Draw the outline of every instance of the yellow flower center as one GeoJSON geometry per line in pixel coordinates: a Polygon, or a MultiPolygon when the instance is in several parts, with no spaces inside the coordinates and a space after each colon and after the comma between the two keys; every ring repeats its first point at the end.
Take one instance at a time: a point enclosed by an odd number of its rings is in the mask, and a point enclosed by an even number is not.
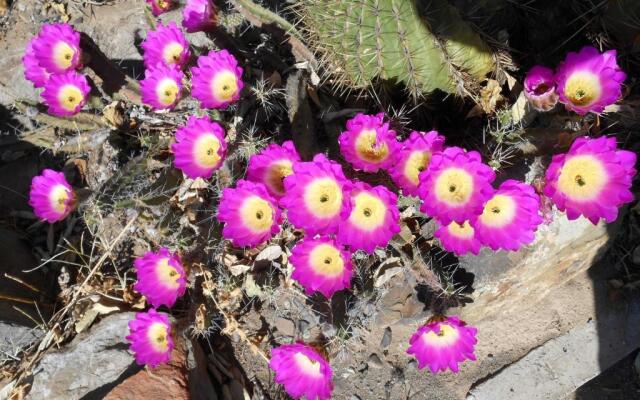
{"type": "Polygon", "coordinates": [[[315,180],[306,187],[304,193],[304,202],[308,211],[319,218],[331,218],[337,215],[340,211],[342,207],[343,195],[341,188],[334,178],[320,178],[315,180]]]}
{"type": "Polygon", "coordinates": [[[148,327],[147,334],[147,338],[153,349],[157,352],[162,353],[167,352],[169,348],[168,337],[168,333],[167,326],[163,323],[159,322],[155,322],[148,327]]]}
{"type": "Polygon", "coordinates": [[[269,166],[266,172],[266,178],[265,180],[268,187],[273,191],[281,195],[285,193],[284,183],[283,182],[284,178],[292,174],[294,169],[292,169],[293,163],[289,160],[284,159],[272,162],[269,166]]]}
{"type": "Polygon", "coordinates": [[[164,10],[169,8],[170,4],[167,1],[163,0],[157,0],[156,3],[157,7],[164,10]]]}
{"type": "Polygon", "coordinates": [[[411,152],[405,163],[403,172],[405,176],[412,184],[417,186],[419,183],[419,174],[427,168],[430,162],[431,158],[431,152],[427,151],[419,150],[411,152]]]}
{"type": "Polygon", "coordinates": [[[383,161],[389,156],[389,150],[387,144],[383,142],[381,143],[377,143],[377,134],[375,130],[362,130],[356,139],[355,144],[355,148],[360,158],[361,158],[367,161],[375,163],[383,161]]]}
{"type": "Polygon", "coordinates": [[[361,192],[354,197],[354,206],[349,217],[349,221],[361,229],[367,231],[371,231],[379,228],[384,224],[387,207],[381,199],[367,192],[361,192]]]}
{"type": "Polygon", "coordinates": [[[176,102],[179,91],[178,85],[173,79],[169,78],[163,78],[158,84],[156,88],[156,93],[158,100],[162,105],[166,106],[170,106],[176,102]]]}
{"type": "Polygon", "coordinates": [[[571,75],[566,82],[564,90],[567,97],[571,103],[580,106],[587,106],[598,100],[601,94],[602,89],[598,76],[588,72],[578,72],[571,75]]]}
{"type": "Polygon", "coordinates": [[[567,196],[575,201],[587,201],[592,200],[598,197],[608,181],[608,177],[605,166],[598,158],[590,155],[578,155],[570,158],[566,161],[560,172],[558,180],[558,189],[567,196]]]}
{"type": "Polygon", "coordinates": [[[169,264],[169,258],[164,258],[159,260],[156,267],[156,273],[159,280],[163,285],[172,289],[176,289],[180,286],[178,282],[181,277],[181,274],[174,267],[169,264]]]}
{"type": "Polygon", "coordinates": [[[321,376],[320,368],[320,364],[318,361],[312,360],[304,354],[300,353],[295,353],[294,358],[298,366],[303,372],[306,375],[317,376],[321,376]]]}
{"type": "Polygon", "coordinates": [[[221,144],[218,138],[213,133],[206,133],[199,137],[194,144],[194,157],[197,164],[203,168],[214,168],[221,162],[221,158],[218,152],[220,148],[221,144]]]}
{"type": "Polygon", "coordinates": [[[340,252],[337,248],[329,244],[324,243],[316,246],[309,254],[309,261],[311,266],[316,273],[328,277],[335,277],[341,275],[344,269],[344,261],[340,252]]]}
{"type": "Polygon", "coordinates": [[[163,58],[166,64],[170,65],[177,64],[180,60],[182,53],[184,49],[180,43],[176,42],[171,42],[164,47],[163,52],[163,58]]]}
{"type": "Polygon", "coordinates": [[[75,54],[75,50],[65,41],[59,41],[54,45],[53,50],[53,58],[54,62],[58,68],[63,69],[67,69],[72,66],[73,59],[75,54]]]}
{"type": "Polygon", "coordinates": [[[257,196],[252,196],[244,200],[243,204],[240,209],[240,216],[245,227],[255,233],[262,233],[271,229],[273,222],[273,211],[269,202],[257,196]]]}
{"type": "Polygon", "coordinates": [[[459,338],[459,332],[456,328],[444,323],[440,323],[438,332],[430,331],[423,334],[421,338],[428,346],[444,347],[448,347],[455,344],[459,338]]]}
{"type": "Polygon", "coordinates": [[[211,90],[213,95],[218,101],[222,101],[226,102],[231,101],[238,91],[238,86],[236,74],[229,70],[225,70],[218,73],[211,82],[211,90]]]}
{"type": "Polygon", "coordinates": [[[474,186],[472,176],[466,170],[459,168],[451,167],[442,172],[436,179],[435,184],[435,194],[438,200],[453,206],[459,206],[465,204],[470,198],[473,192],[474,186]]]}
{"type": "Polygon", "coordinates": [[[479,218],[484,225],[496,228],[502,227],[512,222],[515,216],[516,210],[516,203],[512,197],[504,195],[498,194],[492,197],[484,206],[483,212],[479,218]]]}
{"type": "Polygon", "coordinates": [[[67,84],[60,89],[58,93],[58,101],[61,107],[68,111],[73,112],[84,99],[83,95],[79,88],[75,85],[67,84]]]}
{"type": "Polygon", "coordinates": [[[447,229],[451,235],[455,236],[462,239],[469,239],[473,237],[475,232],[473,227],[470,225],[469,221],[465,221],[462,225],[454,221],[447,226],[447,229]]]}
{"type": "Polygon", "coordinates": [[[55,185],[50,192],[49,196],[49,200],[51,208],[55,210],[57,213],[62,214],[67,211],[67,202],[71,196],[71,194],[67,188],[63,185],[55,185]]]}

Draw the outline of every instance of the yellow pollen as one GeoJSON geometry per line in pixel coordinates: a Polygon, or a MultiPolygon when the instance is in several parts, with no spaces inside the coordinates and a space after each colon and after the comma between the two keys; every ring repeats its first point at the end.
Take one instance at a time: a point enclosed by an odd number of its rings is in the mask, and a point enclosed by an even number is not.
{"type": "Polygon", "coordinates": [[[53,58],[54,62],[58,68],[63,69],[67,69],[72,66],[73,58],[75,54],[75,50],[65,41],[59,41],[54,45],[53,50],[53,58]]]}
{"type": "Polygon", "coordinates": [[[267,169],[265,179],[267,186],[273,191],[281,195],[284,195],[285,191],[283,179],[293,173],[292,164],[291,160],[284,159],[272,162],[267,169]]]}
{"type": "Polygon", "coordinates": [[[559,174],[558,181],[558,189],[573,201],[589,201],[599,197],[608,180],[606,169],[601,160],[594,156],[588,155],[578,155],[567,159],[559,174]]]}
{"type": "Polygon", "coordinates": [[[454,221],[447,226],[447,229],[451,235],[464,239],[469,239],[473,237],[475,232],[473,227],[470,225],[469,221],[465,221],[462,225],[454,221]]]}
{"type": "Polygon", "coordinates": [[[602,89],[598,76],[591,73],[582,71],[571,75],[566,82],[564,90],[566,96],[572,104],[579,106],[587,106],[598,100],[601,94],[602,89]]]}
{"type": "Polygon", "coordinates": [[[303,196],[306,209],[316,217],[325,219],[332,218],[338,214],[342,207],[343,195],[342,190],[334,178],[320,178],[315,180],[306,187],[303,196]]]}
{"type": "Polygon", "coordinates": [[[359,228],[366,231],[371,231],[377,229],[383,225],[385,221],[385,216],[387,211],[387,207],[381,199],[366,192],[362,192],[354,196],[354,206],[349,217],[349,222],[355,225],[359,228]]]}
{"type": "Polygon", "coordinates": [[[57,185],[50,191],[49,198],[50,205],[58,214],[64,214],[67,210],[67,203],[72,194],[65,186],[61,185],[57,185]]]}
{"type": "Polygon", "coordinates": [[[211,88],[212,94],[216,100],[221,101],[227,102],[232,100],[236,96],[238,92],[238,84],[236,75],[232,71],[228,70],[225,70],[218,73],[211,82],[211,88]]]}
{"type": "Polygon", "coordinates": [[[515,217],[517,205],[513,198],[505,195],[497,194],[492,197],[484,206],[483,212],[479,218],[481,223],[487,226],[498,228],[502,227],[511,223],[515,217]]]}
{"type": "Polygon", "coordinates": [[[76,109],[84,99],[83,95],[79,88],[75,85],[67,84],[60,89],[58,93],[58,100],[61,107],[68,111],[72,112],[76,110],[76,109]]]}
{"type": "Polygon", "coordinates": [[[311,359],[305,355],[301,353],[297,353],[293,356],[298,366],[303,372],[306,375],[317,376],[321,376],[320,367],[320,363],[311,359]]]}
{"type": "Polygon", "coordinates": [[[166,1],[162,0],[157,0],[156,3],[157,7],[161,9],[166,9],[170,6],[169,5],[166,1]]]}
{"type": "Polygon", "coordinates": [[[160,322],[155,322],[148,328],[147,333],[147,337],[149,342],[155,351],[161,353],[168,351],[169,345],[167,338],[169,333],[165,324],[160,322]]]}
{"type": "Polygon", "coordinates": [[[240,212],[240,216],[245,227],[255,233],[263,233],[271,229],[273,222],[273,211],[269,202],[257,196],[252,196],[245,199],[239,211],[240,212]]]}
{"type": "Polygon", "coordinates": [[[344,261],[339,250],[330,244],[323,243],[316,246],[309,254],[309,262],[314,271],[319,274],[328,277],[335,277],[341,275],[344,269],[344,261]]]}
{"type": "Polygon", "coordinates": [[[355,148],[360,158],[373,163],[378,163],[387,159],[389,155],[389,150],[387,144],[383,142],[379,143],[376,143],[377,139],[377,134],[375,130],[362,130],[356,139],[355,144],[355,148]]]}
{"type": "Polygon", "coordinates": [[[466,170],[459,168],[451,167],[442,172],[436,179],[435,184],[435,194],[438,199],[439,200],[449,205],[456,206],[464,205],[468,201],[472,194],[474,188],[472,176],[466,170]]]}
{"type": "Polygon", "coordinates": [[[417,186],[419,183],[419,174],[427,168],[430,162],[431,158],[431,152],[419,150],[411,152],[405,163],[403,172],[405,177],[413,184],[417,186]]]}
{"type": "Polygon", "coordinates": [[[179,280],[181,276],[178,272],[173,266],[169,265],[169,258],[164,258],[159,260],[156,266],[156,274],[159,281],[165,286],[172,289],[177,289],[179,286],[179,280]]]}
{"type": "Polygon", "coordinates": [[[165,78],[159,82],[156,88],[156,93],[158,100],[162,105],[166,106],[170,106],[176,102],[179,93],[179,89],[177,83],[173,79],[169,78],[165,78]]]}
{"type": "Polygon", "coordinates": [[[195,161],[201,168],[213,168],[219,165],[221,158],[218,152],[220,148],[221,144],[217,136],[211,133],[207,133],[200,136],[196,141],[193,148],[195,161]]]}
{"type": "Polygon", "coordinates": [[[457,329],[445,323],[440,323],[439,330],[438,332],[430,331],[423,334],[421,338],[427,345],[431,346],[442,347],[446,347],[450,346],[454,344],[458,341],[459,337],[459,333],[457,329]]]}
{"type": "Polygon", "coordinates": [[[171,42],[164,46],[163,53],[163,58],[166,64],[170,65],[173,64],[177,64],[180,60],[182,53],[184,50],[183,46],[179,43],[175,42],[171,42]]]}

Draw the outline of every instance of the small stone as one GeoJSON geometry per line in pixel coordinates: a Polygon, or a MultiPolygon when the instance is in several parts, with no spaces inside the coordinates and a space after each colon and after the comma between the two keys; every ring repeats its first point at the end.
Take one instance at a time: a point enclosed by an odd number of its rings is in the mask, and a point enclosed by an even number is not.
{"type": "Polygon", "coordinates": [[[367,363],[369,367],[374,368],[380,368],[384,365],[382,361],[378,355],[374,353],[369,356],[368,361],[367,363]]]}
{"type": "Polygon", "coordinates": [[[634,249],[632,257],[632,260],[635,265],[640,265],[640,245],[634,249]]]}
{"type": "Polygon", "coordinates": [[[295,330],[295,325],[293,321],[284,318],[278,317],[275,321],[274,325],[277,330],[281,335],[288,336],[294,336],[295,330]]]}
{"type": "Polygon", "coordinates": [[[382,349],[386,349],[390,344],[392,339],[392,332],[390,327],[386,327],[381,341],[380,346],[382,349]]]}

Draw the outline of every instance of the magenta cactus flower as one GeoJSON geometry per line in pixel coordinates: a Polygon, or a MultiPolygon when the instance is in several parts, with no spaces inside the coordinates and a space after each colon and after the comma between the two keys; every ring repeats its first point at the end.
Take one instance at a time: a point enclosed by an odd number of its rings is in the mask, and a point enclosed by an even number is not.
{"type": "Polygon", "coordinates": [[[33,52],[39,65],[51,74],[59,74],[71,71],[80,67],[80,58],[81,54],[80,45],[80,34],[74,30],[71,25],[63,23],[58,23],[54,24],[45,24],[36,38],[33,39],[32,44],[33,52]]]}
{"type": "Polygon", "coordinates": [[[338,139],[340,150],[345,160],[351,163],[354,168],[368,172],[376,172],[380,169],[386,169],[392,165],[394,158],[393,156],[399,147],[394,131],[389,128],[389,124],[384,122],[384,114],[380,113],[376,115],[365,115],[360,113],[346,122],[347,130],[341,133],[338,139]]]}
{"type": "Polygon", "coordinates": [[[68,216],[75,206],[76,196],[71,186],[65,178],[63,173],[49,169],[45,169],[41,175],[36,176],[32,179],[29,197],[29,204],[33,209],[36,216],[51,223],[62,220],[68,216]]]}
{"type": "Polygon", "coordinates": [[[26,79],[32,82],[35,88],[43,88],[49,79],[50,73],[40,65],[35,53],[33,46],[34,42],[37,40],[37,36],[29,42],[26,48],[25,53],[22,59],[24,68],[24,74],[26,79]]]}
{"type": "Polygon", "coordinates": [[[171,253],[167,248],[161,248],[156,252],[147,252],[144,256],[136,258],[134,262],[134,266],[138,279],[133,288],[146,297],[149,303],[156,308],[164,305],[171,308],[175,303],[178,297],[184,295],[186,288],[186,275],[179,256],[177,253],[171,253]]]}
{"type": "Polygon", "coordinates": [[[301,284],[305,289],[306,293],[310,295],[316,292],[322,293],[326,298],[330,298],[335,292],[349,287],[353,268],[350,254],[333,239],[325,236],[314,239],[306,238],[295,245],[289,260],[293,267],[292,278],[301,284]]]}
{"type": "Polygon", "coordinates": [[[158,16],[166,12],[171,10],[176,4],[176,0],[145,0],[151,7],[152,13],[154,16],[158,16]]]}
{"type": "Polygon", "coordinates": [[[269,192],[274,198],[279,199],[285,194],[284,179],[293,173],[293,167],[295,163],[300,162],[300,157],[292,141],[286,141],[281,145],[275,144],[271,144],[259,153],[254,155],[249,159],[247,171],[247,180],[263,183],[269,192]]]}
{"type": "Polygon", "coordinates": [[[285,194],[280,201],[281,206],[287,209],[287,215],[289,222],[299,229],[303,229],[307,235],[312,236],[318,234],[327,235],[336,233],[338,226],[341,222],[341,212],[346,205],[351,185],[350,181],[344,176],[341,166],[337,163],[327,159],[323,154],[317,154],[311,162],[305,162],[295,163],[293,167],[293,174],[284,178],[285,194]]]}
{"type": "Polygon", "coordinates": [[[433,154],[443,150],[445,137],[439,135],[437,131],[423,132],[412,131],[408,139],[401,143],[403,148],[394,155],[394,161],[388,171],[391,177],[398,187],[402,190],[404,195],[419,196],[419,174],[427,169],[431,160],[433,154]]]}
{"type": "Polygon", "coordinates": [[[480,242],[494,250],[502,249],[516,251],[523,245],[533,242],[537,228],[543,221],[540,209],[540,198],[531,185],[514,180],[507,180],[501,184],[499,188],[485,204],[483,211],[472,223],[473,227],[480,242]]]}
{"type": "Polygon", "coordinates": [[[222,126],[216,122],[211,121],[208,116],[199,117],[190,116],[186,125],[181,127],[176,130],[176,142],[171,146],[175,157],[174,163],[175,167],[183,171],[186,176],[193,179],[200,177],[207,179],[221,166],[226,156],[227,146],[225,139],[225,132],[222,126]]]}
{"type": "Polygon", "coordinates": [[[568,219],[573,220],[582,215],[596,225],[602,217],[608,223],[615,221],[618,215],[618,209],[621,205],[632,201],[634,197],[630,190],[633,177],[636,173],[635,166],[637,156],[633,152],[617,149],[615,138],[601,137],[597,138],[581,137],[575,140],[566,154],[555,155],[546,172],[544,194],[552,200],[560,211],[565,211],[568,219]]]}
{"type": "Polygon", "coordinates": [[[600,53],[597,49],[588,46],[582,48],[579,53],[570,52],[557,69],[555,78],[560,102],[564,104],[567,109],[583,115],[589,112],[599,113],[603,112],[605,107],[616,102],[621,96],[623,83],[627,75],[619,68],[616,58],[616,50],[611,50],[600,53]]]}
{"type": "Polygon", "coordinates": [[[536,65],[529,70],[524,81],[524,93],[530,104],[538,111],[549,111],[554,108],[558,101],[558,95],[556,92],[555,75],[553,70],[544,66],[536,65]]]}
{"type": "Polygon", "coordinates": [[[444,317],[437,316],[432,318],[415,332],[410,340],[410,346],[406,353],[415,355],[418,365],[418,370],[428,366],[432,373],[444,372],[448,369],[455,373],[459,373],[459,364],[467,360],[476,360],[474,349],[477,342],[477,328],[467,325],[456,316],[444,317]]]}
{"type": "Polygon", "coordinates": [[[231,240],[235,246],[256,246],[268,240],[280,231],[280,224],[281,215],[275,199],[268,194],[266,187],[262,184],[243,180],[239,180],[235,188],[225,188],[222,192],[222,196],[219,204],[217,217],[219,221],[225,223],[222,234],[224,238],[231,240]]]}
{"type": "Polygon", "coordinates": [[[62,117],[66,117],[74,115],[78,113],[86,103],[90,89],[85,76],[74,71],[69,71],[65,73],[51,75],[44,86],[44,91],[40,94],[48,108],[48,112],[53,115],[62,117]]]}
{"type": "Polygon", "coordinates": [[[158,24],[155,31],[149,31],[141,46],[144,51],[143,58],[146,69],[154,68],[159,63],[172,67],[183,68],[188,61],[190,55],[189,44],[180,28],[174,22],[170,22],[168,25],[158,24]]]}
{"type": "Polygon", "coordinates": [[[427,170],[419,174],[420,182],[419,192],[422,203],[421,210],[430,216],[435,218],[443,225],[447,225],[454,220],[461,224],[481,213],[485,202],[493,192],[491,184],[495,178],[495,173],[490,167],[482,163],[480,154],[474,150],[469,152],[457,147],[450,147],[441,152],[434,154],[427,170]]]}
{"type": "Polygon", "coordinates": [[[189,33],[201,31],[205,31],[216,25],[216,10],[212,0],[187,0],[186,6],[183,10],[183,19],[182,24],[189,33]]]}
{"type": "Polygon", "coordinates": [[[310,346],[303,343],[294,343],[280,346],[272,350],[272,354],[269,366],[275,373],[274,382],[283,385],[286,393],[294,399],[327,400],[331,398],[333,373],[330,364],[324,359],[322,355],[310,346]]]}
{"type": "Polygon", "coordinates": [[[400,232],[399,215],[397,204],[397,196],[383,186],[372,187],[362,182],[356,182],[351,191],[349,200],[342,212],[342,221],[338,228],[337,239],[339,243],[349,246],[353,250],[361,249],[369,253],[373,252],[377,246],[385,247],[393,236],[400,232]]]}
{"type": "Polygon", "coordinates": [[[148,312],[136,313],[135,319],[128,322],[130,334],[125,338],[130,344],[130,348],[134,354],[137,365],[149,365],[154,368],[161,364],[169,362],[171,357],[171,353],[174,347],[171,325],[168,316],[163,313],[159,313],[154,309],[150,309],[148,312]]]}
{"type": "Polygon", "coordinates": [[[453,221],[447,225],[440,225],[433,235],[439,239],[443,248],[448,251],[460,256],[469,253],[476,255],[478,255],[482,246],[482,244],[477,235],[473,226],[467,221],[461,224],[453,221]]]}
{"type": "Polygon", "coordinates": [[[145,78],[140,82],[142,102],[155,110],[173,109],[177,104],[181,98],[182,82],[184,75],[179,69],[159,63],[155,67],[145,70],[145,78]]]}
{"type": "Polygon", "coordinates": [[[197,67],[192,67],[192,96],[200,101],[202,107],[206,108],[223,109],[227,108],[230,104],[239,100],[241,91],[244,86],[242,79],[242,68],[238,66],[237,59],[226,50],[219,51],[211,51],[205,56],[198,57],[197,62],[197,67]]]}

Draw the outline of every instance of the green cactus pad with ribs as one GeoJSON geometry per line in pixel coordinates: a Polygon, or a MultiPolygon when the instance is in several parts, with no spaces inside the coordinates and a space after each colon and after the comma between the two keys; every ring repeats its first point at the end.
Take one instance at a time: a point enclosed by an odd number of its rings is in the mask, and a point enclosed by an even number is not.
{"type": "Polygon", "coordinates": [[[478,34],[460,16],[457,10],[444,0],[421,1],[417,0],[302,0],[297,7],[311,44],[323,63],[324,71],[338,88],[349,89],[375,89],[380,83],[402,83],[415,100],[438,89],[448,93],[460,94],[477,85],[495,66],[491,50],[478,34]]]}

